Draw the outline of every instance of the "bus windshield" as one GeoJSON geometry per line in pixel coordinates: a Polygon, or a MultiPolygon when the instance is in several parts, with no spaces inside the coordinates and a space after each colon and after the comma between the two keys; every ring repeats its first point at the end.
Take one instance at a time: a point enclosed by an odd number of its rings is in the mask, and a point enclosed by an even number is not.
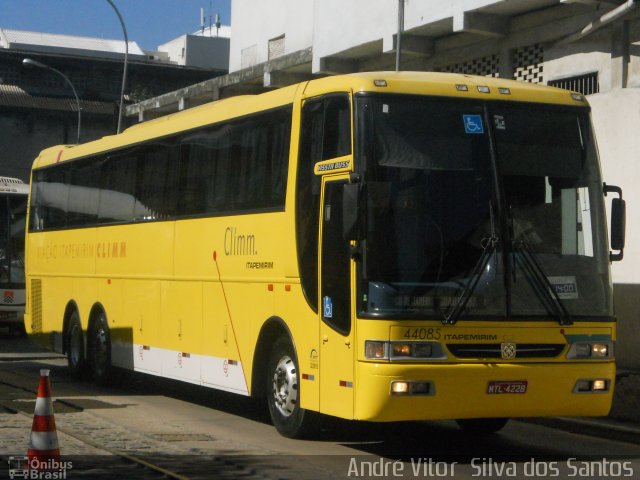
{"type": "Polygon", "coordinates": [[[366,210],[365,230],[358,296],[361,314],[389,318],[439,318],[443,319],[535,317],[554,318],[567,323],[574,318],[609,318],[612,314],[612,301],[609,293],[608,254],[599,166],[586,109],[510,102],[485,102],[409,95],[359,96],[358,100],[359,130],[357,137],[362,161],[366,210]]]}
{"type": "Polygon", "coordinates": [[[0,288],[24,288],[25,279],[24,272],[24,242],[26,213],[27,195],[0,194],[0,288]]]}

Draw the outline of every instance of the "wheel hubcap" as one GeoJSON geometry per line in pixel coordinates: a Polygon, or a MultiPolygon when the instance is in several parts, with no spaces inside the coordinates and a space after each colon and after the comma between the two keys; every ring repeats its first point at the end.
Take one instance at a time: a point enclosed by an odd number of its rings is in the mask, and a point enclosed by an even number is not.
{"type": "Polygon", "coordinates": [[[283,356],[278,363],[274,373],[272,391],[276,408],[283,416],[288,417],[293,414],[297,401],[298,393],[297,374],[294,363],[291,358],[287,356],[283,356]]]}

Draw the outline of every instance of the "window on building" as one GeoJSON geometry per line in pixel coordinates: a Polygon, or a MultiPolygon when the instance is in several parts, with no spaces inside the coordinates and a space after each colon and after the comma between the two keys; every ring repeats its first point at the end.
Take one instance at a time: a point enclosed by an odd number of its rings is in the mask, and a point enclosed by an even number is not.
{"type": "Polygon", "coordinates": [[[547,85],[578,92],[584,95],[591,95],[599,92],[599,85],[598,72],[593,72],[587,74],[549,81],[547,85]]]}
{"type": "Polygon", "coordinates": [[[252,45],[252,46],[242,49],[241,54],[241,68],[243,69],[251,67],[257,63],[257,45],[252,45]]]}
{"type": "Polygon", "coordinates": [[[284,55],[285,49],[285,35],[281,35],[268,41],[268,59],[271,60],[279,57],[284,55]]]}

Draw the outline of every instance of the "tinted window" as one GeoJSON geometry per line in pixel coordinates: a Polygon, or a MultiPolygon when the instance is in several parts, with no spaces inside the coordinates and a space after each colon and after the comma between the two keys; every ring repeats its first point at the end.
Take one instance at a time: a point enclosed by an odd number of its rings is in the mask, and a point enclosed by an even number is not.
{"type": "Polygon", "coordinates": [[[134,205],[138,215],[142,215],[145,207],[139,203],[136,205],[135,189],[136,185],[137,152],[132,151],[110,155],[105,161],[102,182],[103,187],[100,193],[98,213],[99,223],[108,223],[131,222],[134,217],[134,205]]]}
{"type": "Polygon", "coordinates": [[[169,141],[163,142],[159,141],[148,146],[144,150],[138,157],[137,179],[135,192],[136,202],[134,209],[134,221],[163,220],[170,219],[176,214],[178,169],[179,165],[179,147],[176,141],[169,141]]]}
{"type": "Polygon", "coordinates": [[[349,333],[351,325],[350,278],[350,259],[349,242],[342,236],[342,229],[343,217],[342,212],[343,194],[345,182],[332,182],[325,184],[322,255],[322,290],[323,308],[322,317],[324,321],[336,330],[344,334],[349,333]]]}
{"type": "Polygon", "coordinates": [[[84,162],[79,164],[71,164],[69,169],[70,173],[70,181],[67,220],[67,227],[80,226],[87,224],[92,224],[96,222],[97,218],[102,170],[102,161],[88,163],[84,162]]]}
{"type": "Polygon", "coordinates": [[[291,128],[291,107],[287,107],[153,141],[141,145],[36,171],[33,176],[31,227],[32,231],[103,224],[165,220],[183,216],[221,214],[284,209],[291,128]]]}
{"type": "Polygon", "coordinates": [[[297,177],[297,194],[296,209],[298,260],[303,291],[310,306],[317,311],[318,295],[317,275],[318,271],[318,233],[320,186],[320,177],[314,174],[314,167],[317,162],[349,154],[351,150],[351,121],[349,95],[338,94],[307,101],[303,106],[297,177]]]}
{"type": "Polygon", "coordinates": [[[33,204],[31,215],[31,228],[35,230],[58,228],[62,228],[66,226],[66,219],[68,200],[68,185],[67,174],[68,168],[64,167],[59,167],[55,169],[49,169],[34,173],[34,184],[32,188],[33,204]]]}
{"type": "Polygon", "coordinates": [[[246,211],[279,208],[284,207],[291,126],[291,109],[286,109],[254,116],[231,124],[219,125],[186,135],[181,140],[182,161],[180,182],[182,194],[179,204],[179,214],[186,215],[209,214],[238,211],[246,211]]]}

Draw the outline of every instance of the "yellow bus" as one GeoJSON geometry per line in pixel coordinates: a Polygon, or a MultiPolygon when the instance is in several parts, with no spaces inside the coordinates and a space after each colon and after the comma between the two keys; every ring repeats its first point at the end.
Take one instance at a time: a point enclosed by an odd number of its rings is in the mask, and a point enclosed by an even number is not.
{"type": "Polygon", "coordinates": [[[615,381],[615,330],[609,262],[622,257],[624,206],[620,189],[602,184],[587,100],[573,92],[499,79],[421,72],[376,72],[321,78],[254,96],[236,96],[134,126],[119,134],[81,145],[52,147],[42,152],[33,165],[27,242],[27,328],[34,337],[66,354],[71,371],[103,381],[116,366],[266,399],[274,425],[286,437],[308,436],[324,415],[377,422],[455,418],[463,428],[486,433],[500,429],[510,417],[607,415],[615,381]],[[607,233],[604,192],[618,192],[613,202],[611,252],[607,233]]]}

